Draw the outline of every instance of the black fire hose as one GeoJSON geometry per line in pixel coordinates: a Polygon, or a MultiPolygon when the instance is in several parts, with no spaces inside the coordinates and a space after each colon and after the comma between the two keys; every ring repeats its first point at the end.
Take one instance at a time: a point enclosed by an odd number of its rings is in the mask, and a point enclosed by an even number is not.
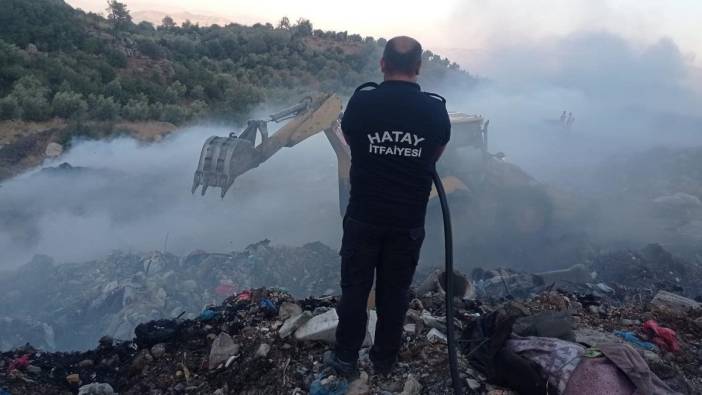
{"type": "Polygon", "coordinates": [[[454,308],[453,303],[454,291],[453,251],[451,217],[445,191],[441,179],[436,171],[433,174],[433,179],[440,202],[442,211],[444,230],[445,253],[446,307],[447,341],[448,348],[449,364],[454,394],[458,395],[463,393],[461,380],[458,370],[458,366],[454,327],[454,308]]]}

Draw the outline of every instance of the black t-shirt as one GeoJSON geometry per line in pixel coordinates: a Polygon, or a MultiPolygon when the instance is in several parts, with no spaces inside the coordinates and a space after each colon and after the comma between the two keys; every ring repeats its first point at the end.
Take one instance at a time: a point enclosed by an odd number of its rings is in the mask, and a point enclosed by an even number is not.
{"type": "Polygon", "coordinates": [[[448,143],[450,136],[450,123],[444,100],[440,96],[422,92],[418,84],[401,81],[386,81],[373,89],[359,87],[350,100],[342,118],[341,126],[351,150],[351,166],[350,177],[351,187],[349,204],[346,212],[350,217],[370,224],[403,228],[422,227],[424,223],[428,198],[431,190],[432,178],[439,149],[448,143]]]}

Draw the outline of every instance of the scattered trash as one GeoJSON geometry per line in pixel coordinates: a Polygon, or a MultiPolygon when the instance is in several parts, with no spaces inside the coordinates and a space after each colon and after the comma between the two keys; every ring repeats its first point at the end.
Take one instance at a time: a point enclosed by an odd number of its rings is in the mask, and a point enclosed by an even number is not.
{"type": "Polygon", "coordinates": [[[653,320],[648,320],[643,324],[643,329],[650,337],[652,342],[656,344],[657,346],[670,352],[679,352],[679,347],[677,339],[676,332],[668,328],[659,326],[657,322],[653,320]]]}
{"type": "Polygon", "coordinates": [[[357,378],[350,383],[345,395],[366,395],[370,394],[369,379],[367,372],[361,372],[358,378],[357,378]]]}
{"type": "Polygon", "coordinates": [[[208,364],[209,369],[215,369],[222,363],[227,361],[232,356],[238,354],[239,350],[239,345],[234,343],[230,335],[222,331],[215,339],[212,344],[209,355],[208,364]]]}
{"type": "Polygon", "coordinates": [[[615,331],[614,334],[619,337],[636,346],[644,350],[653,351],[656,349],[656,345],[650,342],[645,341],[640,339],[634,332],[628,331],[615,331]]]}
{"type": "Polygon", "coordinates": [[[150,352],[153,357],[157,359],[162,357],[166,352],[166,345],[163,343],[159,343],[150,348],[150,352]]]}
{"type": "Polygon", "coordinates": [[[80,384],[81,382],[80,376],[77,374],[71,374],[65,377],[68,384],[72,386],[76,386],[80,384]]]}
{"type": "Polygon", "coordinates": [[[115,394],[114,390],[113,390],[112,386],[106,383],[93,383],[81,386],[79,389],[78,395],[111,395],[115,394]]]}
{"type": "Polygon", "coordinates": [[[219,254],[197,251],[182,257],[163,252],[133,253],[117,251],[104,258],[83,263],[57,264],[50,257],[38,256],[15,271],[3,272],[0,278],[0,298],[3,302],[3,308],[0,312],[0,351],[10,350],[28,343],[45,351],[86,350],[94,347],[100,337],[107,335],[117,339],[132,339],[137,325],[155,320],[170,320],[174,318],[211,320],[214,316],[202,307],[220,303],[231,296],[242,302],[250,300],[251,296],[247,289],[262,286],[284,288],[298,298],[320,295],[331,289],[333,295],[339,292],[339,257],[336,251],[320,243],[310,243],[300,247],[275,246],[266,240],[249,246],[241,251],[219,254]]]}
{"type": "MultiPolygon", "coordinates": [[[[332,344],[335,342],[335,336],[339,318],[335,309],[331,309],[324,313],[316,316],[306,322],[299,328],[295,332],[295,339],[303,341],[309,341],[313,340],[322,341],[332,344]]],[[[368,322],[366,332],[366,336],[363,343],[364,346],[369,346],[373,344],[375,333],[375,329],[377,321],[377,314],[373,309],[368,312],[368,322]]]]}
{"type": "Polygon", "coordinates": [[[295,338],[302,341],[309,340],[315,340],[324,341],[330,343],[334,343],[335,339],[335,334],[339,319],[335,309],[331,309],[325,313],[313,317],[295,331],[295,338]]]}
{"type": "Polygon", "coordinates": [[[288,318],[283,324],[279,330],[279,336],[284,339],[289,336],[313,317],[312,313],[308,311],[304,311],[298,315],[288,318]]]}
{"type": "Polygon", "coordinates": [[[262,343],[258,348],[255,354],[255,356],[261,358],[265,358],[268,354],[271,348],[271,346],[265,343],[262,343]]]}
{"type": "Polygon", "coordinates": [[[561,283],[576,283],[585,284],[593,281],[593,273],[582,264],[578,264],[569,268],[561,270],[556,270],[545,272],[535,274],[542,278],[545,284],[550,284],[554,283],[557,285],[561,283]]]}
{"type": "Polygon", "coordinates": [[[349,385],[346,379],[332,375],[327,377],[321,377],[316,378],[311,384],[309,394],[312,395],[343,395],[347,392],[349,385]]]}
{"type": "Polygon", "coordinates": [[[686,314],[693,310],[697,310],[702,308],[702,304],[694,300],[666,291],[659,291],[651,302],[652,308],[667,312],[678,314],[686,314]]]}
{"type": "Polygon", "coordinates": [[[427,339],[431,342],[435,343],[437,342],[446,343],[447,339],[446,335],[437,329],[436,328],[432,328],[428,333],[427,335],[427,339]]]}
{"type": "MultiPolygon", "coordinates": [[[[337,394],[420,394],[451,393],[446,374],[446,321],[444,299],[441,292],[413,293],[404,326],[399,359],[392,376],[368,378],[372,369],[368,346],[372,344],[377,318],[375,310],[369,309],[368,331],[359,362],[360,376],[352,380],[328,375],[320,361],[334,340],[337,321],[334,296],[312,297],[297,300],[282,288],[246,289],[217,302],[211,288],[207,291],[212,299],[188,316],[180,316],[182,305],[172,306],[170,317],[140,323],[131,338],[102,337],[95,349],[77,353],[54,353],[25,346],[0,354],[0,387],[11,393],[56,393],[97,391],[100,383],[109,385],[112,393],[183,393],[206,394],[246,393],[337,394]]],[[[606,377],[611,389],[634,388],[642,392],[693,394],[702,393],[702,374],[697,363],[702,344],[702,309],[686,309],[683,315],[668,307],[658,309],[652,301],[660,289],[628,287],[612,279],[597,278],[597,282],[546,284],[538,276],[501,269],[474,271],[478,299],[456,298],[454,321],[461,337],[458,361],[464,387],[472,393],[502,395],[521,393],[546,393],[555,389],[575,394],[587,393],[588,376],[606,377]],[[643,349],[635,350],[627,342],[634,342],[643,349]],[[662,352],[678,348],[674,354],[662,352]]],[[[171,269],[154,255],[147,264],[151,276],[168,273],[171,269]]],[[[204,260],[221,258],[207,254],[189,256],[183,264],[208,265],[204,260]]],[[[160,306],[163,288],[167,307],[173,290],[159,284],[152,294],[160,306]]],[[[118,308],[124,299],[135,299],[144,294],[131,289],[115,294],[118,308]]],[[[262,244],[244,257],[254,260],[270,248],[262,244]]],[[[219,273],[211,280],[216,284],[232,276],[219,273]]],[[[101,290],[118,289],[118,283],[102,285],[101,290]]],[[[194,289],[192,281],[182,286],[183,293],[194,289]]]]}
{"type": "Polygon", "coordinates": [[[289,318],[295,317],[303,313],[302,308],[298,304],[287,302],[283,302],[279,309],[279,319],[285,320],[289,318]]]}
{"type": "Polygon", "coordinates": [[[421,394],[422,386],[413,375],[409,374],[404,384],[403,389],[400,395],[417,395],[421,394]]]}
{"type": "Polygon", "coordinates": [[[218,313],[213,310],[207,308],[202,311],[198,317],[198,319],[202,320],[203,321],[208,321],[216,317],[218,313]]]}
{"type": "Polygon", "coordinates": [[[28,367],[29,365],[29,361],[30,355],[26,354],[16,358],[10,362],[8,369],[9,371],[16,370],[22,370],[28,367]]]}
{"type": "Polygon", "coordinates": [[[278,310],[274,303],[268,299],[262,299],[260,302],[260,307],[268,314],[272,316],[272,315],[276,315],[278,314],[278,310]]]}
{"type": "MultiPolygon", "coordinates": [[[[430,292],[437,292],[442,295],[446,295],[446,271],[438,269],[432,272],[416,290],[417,295],[425,295],[430,292]]],[[[472,283],[463,275],[457,272],[454,272],[453,280],[454,290],[454,296],[459,298],[468,299],[474,298],[475,294],[475,289],[472,283]]]]}

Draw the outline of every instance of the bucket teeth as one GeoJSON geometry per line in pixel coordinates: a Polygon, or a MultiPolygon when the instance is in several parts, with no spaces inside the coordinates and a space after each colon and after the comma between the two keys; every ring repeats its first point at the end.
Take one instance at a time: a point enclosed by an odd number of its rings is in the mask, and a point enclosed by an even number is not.
{"type": "Polygon", "coordinates": [[[221,189],[219,196],[224,197],[238,175],[257,165],[256,160],[255,149],[250,141],[231,135],[227,137],[215,136],[208,138],[202,149],[197,169],[193,178],[192,194],[196,191],[198,187],[202,186],[200,194],[204,196],[209,187],[217,187],[221,189]]]}

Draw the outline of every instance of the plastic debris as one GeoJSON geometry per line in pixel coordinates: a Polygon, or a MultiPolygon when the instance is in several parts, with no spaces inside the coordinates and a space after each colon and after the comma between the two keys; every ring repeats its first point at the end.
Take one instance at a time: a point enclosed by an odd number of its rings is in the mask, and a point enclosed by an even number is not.
{"type": "Polygon", "coordinates": [[[320,375],[311,383],[309,393],[311,395],[343,395],[347,392],[349,385],[347,380],[341,377],[335,376],[334,375],[326,377],[320,375]]]}
{"type": "Polygon", "coordinates": [[[30,354],[26,354],[16,358],[16,359],[10,362],[8,369],[9,371],[16,370],[22,370],[28,367],[30,362],[29,363],[30,354]]]}
{"type": "Polygon", "coordinates": [[[294,332],[313,317],[312,313],[308,311],[305,311],[300,314],[296,316],[287,319],[283,324],[279,330],[279,336],[284,339],[291,335],[294,332]]]}
{"type": "Polygon", "coordinates": [[[247,301],[251,300],[252,295],[250,290],[245,290],[236,295],[236,299],[240,301],[247,301]]]}
{"type": "Polygon", "coordinates": [[[628,331],[615,331],[614,334],[619,337],[636,346],[641,349],[650,351],[654,351],[656,348],[655,344],[640,339],[634,332],[628,331]]]}
{"type": "Polygon", "coordinates": [[[278,313],[278,309],[274,303],[271,300],[267,299],[262,299],[260,302],[260,306],[267,314],[272,315],[277,315],[278,313]]]}
{"type": "Polygon", "coordinates": [[[437,329],[436,328],[432,328],[427,334],[427,338],[430,342],[434,342],[434,343],[438,342],[445,343],[447,342],[447,338],[446,335],[437,329]]]}
{"type": "Polygon", "coordinates": [[[403,389],[400,395],[417,395],[421,394],[422,386],[419,382],[414,376],[415,375],[409,374],[404,384],[403,389]]]}
{"type": "Polygon", "coordinates": [[[202,311],[198,317],[198,319],[203,321],[207,321],[211,320],[216,317],[218,313],[211,309],[207,308],[202,311]]]}
{"type": "Polygon", "coordinates": [[[657,322],[653,320],[648,320],[643,325],[643,330],[651,337],[651,341],[661,348],[671,352],[679,352],[679,347],[676,332],[669,328],[659,326],[657,322]]]}
{"type": "Polygon", "coordinates": [[[283,302],[279,308],[279,318],[283,320],[290,318],[295,317],[303,313],[302,308],[298,304],[294,303],[287,302],[283,302]]]}
{"type": "MultiPolygon", "coordinates": [[[[326,312],[312,318],[295,331],[295,338],[298,340],[316,340],[331,343],[335,342],[336,327],[338,326],[338,316],[335,309],[331,309],[326,312]]],[[[369,310],[368,315],[367,333],[363,345],[368,346],[373,344],[375,333],[375,329],[377,321],[377,313],[373,310],[369,310]]]]}
{"type": "Polygon", "coordinates": [[[225,362],[232,356],[238,354],[239,350],[239,345],[234,343],[230,335],[222,331],[215,339],[212,344],[209,355],[208,364],[209,369],[216,369],[220,364],[225,362]]]}
{"type": "Polygon", "coordinates": [[[81,386],[79,389],[78,395],[114,395],[115,393],[111,385],[106,383],[93,383],[81,386]]]}

